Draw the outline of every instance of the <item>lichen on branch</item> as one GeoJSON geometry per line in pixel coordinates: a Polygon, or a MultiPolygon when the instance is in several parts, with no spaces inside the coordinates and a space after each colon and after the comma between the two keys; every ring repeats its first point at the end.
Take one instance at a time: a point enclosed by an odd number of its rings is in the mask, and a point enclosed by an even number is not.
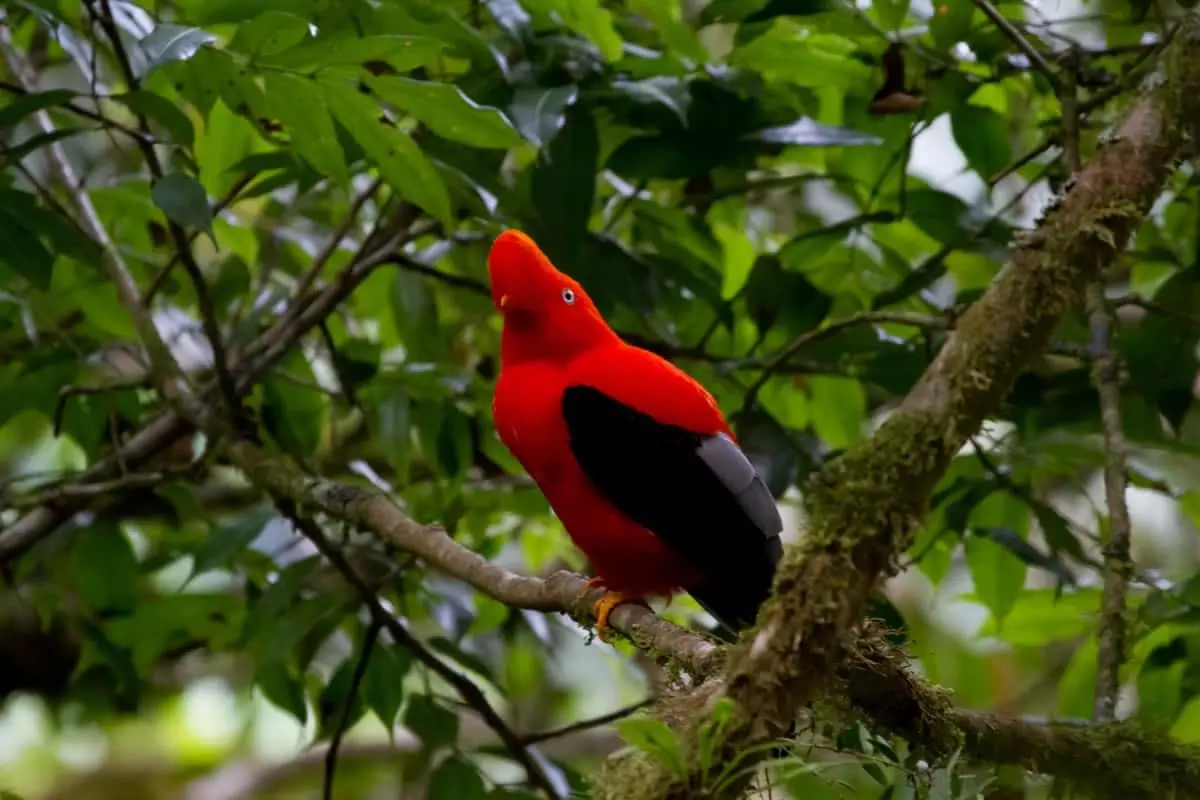
{"type": "MultiPolygon", "coordinates": [[[[1160,67],[1113,136],[1107,137],[1064,195],[1055,202],[1034,230],[1018,238],[1010,261],[979,300],[960,318],[956,330],[898,410],[872,436],[817,473],[806,493],[807,531],[803,542],[787,551],[776,574],[773,595],[760,612],[758,624],[730,654],[723,693],[736,701],[737,713],[715,751],[729,761],[785,729],[799,705],[808,700],[844,656],[845,635],[861,617],[871,592],[907,545],[934,485],[964,442],[1000,404],[1023,367],[1045,347],[1056,323],[1078,302],[1085,286],[1119,253],[1159,193],[1200,123],[1200,11],[1185,16],[1162,56],[1160,67]]],[[[746,783],[712,787],[701,779],[713,769],[692,756],[685,776],[642,758],[626,758],[608,767],[593,796],[610,800],[642,800],[737,797],[746,783]]],[[[690,745],[712,699],[708,697],[680,727],[685,744],[690,745]]]]}
{"type": "MultiPolygon", "coordinates": [[[[1165,764],[1155,780],[1142,781],[1154,797],[1169,796],[1169,788],[1200,773],[1200,749],[1177,746],[1123,724],[1090,727],[1082,734],[1076,725],[1045,726],[1016,719],[955,709],[947,692],[928,683],[910,668],[904,651],[887,640],[881,629],[869,622],[858,625],[841,644],[842,657],[829,677],[850,714],[860,715],[877,729],[898,735],[934,757],[947,756],[961,749],[971,758],[1020,765],[1069,778],[1086,787],[1106,788],[1126,779],[1114,773],[1136,762],[1165,764]],[[1123,745],[1107,755],[1100,749],[1119,739],[1123,745]],[[1111,764],[1111,769],[1091,767],[1097,764],[1111,764]]],[[[430,568],[468,583],[494,599],[514,607],[567,614],[586,626],[594,623],[591,609],[602,590],[589,590],[585,578],[562,570],[544,578],[519,575],[492,563],[450,538],[439,526],[415,523],[384,493],[310,477],[280,457],[270,455],[253,443],[237,440],[228,449],[229,458],[258,487],[307,509],[358,527],[400,551],[420,557],[430,568]]],[[[687,672],[702,687],[694,693],[678,695],[659,705],[658,712],[669,720],[684,723],[699,708],[707,708],[725,690],[721,677],[727,649],[698,633],[680,628],[638,604],[623,604],[613,611],[609,624],[644,651],[687,672]]],[[[598,782],[599,791],[626,797],[630,785],[608,786],[598,782]]],[[[624,759],[630,768],[647,767],[635,754],[624,759]]],[[[1127,796],[1148,796],[1129,789],[1127,796]]]]}

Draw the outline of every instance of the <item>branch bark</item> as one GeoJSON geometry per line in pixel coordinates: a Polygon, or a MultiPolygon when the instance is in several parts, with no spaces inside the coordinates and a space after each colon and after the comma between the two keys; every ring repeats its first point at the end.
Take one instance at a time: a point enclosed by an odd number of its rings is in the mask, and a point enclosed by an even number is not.
{"type": "Polygon", "coordinates": [[[1131,524],[1126,498],[1126,446],[1121,412],[1120,379],[1121,366],[1112,344],[1111,311],[1105,299],[1103,282],[1095,281],[1088,289],[1088,304],[1093,350],[1092,379],[1098,394],[1105,449],[1104,480],[1108,521],[1104,544],[1102,616],[1098,640],[1097,681],[1093,717],[1098,722],[1107,722],[1114,718],[1120,687],[1120,669],[1125,660],[1127,619],[1126,598],[1129,579],[1135,569],[1130,556],[1131,524]]]}
{"type": "MultiPolygon", "coordinates": [[[[834,681],[843,689],[854,710],[877,728],[900,736],[934,756],[949,756],[961,746],[975,759],[1014,764],[1068,778],[1106,793],[1116,785],[1126,796],[1160,798],[1200,777],[1200,749],[1180,746],[1122,723],[1097,726],[1045,725],[1008,717],[953,708],[947,693],[922,679],[910,669],[904,650],[889,643],[873,624],[864,624],[846,635],[841,649],[844,655],[831,672],[834,681]]],[[[395,549],[421,558],[428,566],[467,583],[492,598],[513,607],[567,614],[584,626],[593,625],[592,607],[603,591],[589,588],[584,577],[563,570],[544,579],[519,575],[498,566],[454,541],[441,527],[414,522],[381,492],[308,476],[281,458],[273,457],[249,441],[237,441],[228,450],[229,459],[260,489],[369,532],[395,549]]],[[[686,671],[694,683],[705,682],[706,692],[721,691],[727,650],[706,636],[675,626],[641,605],[623,604],[614,609],[609,624],[643,650],[686,671]]]]}
{"type": "MultiPolygon", "coordinates": [[[[302,311],[294,318],[280,320],[248,346],[240,362],[234,365],[237,391],[241,392],[254,383],[290,349],[300,337],[320,323],[345,298],[378,267],[388,262],[393,252],[408,242],[429,233],[430,229],[415,222],[414,216],[406,212],[398,214],[395,223],[373,240],[365,243],[348,266],[329,284],[304,305],[302,311]]],[[[114,454],[90,467],[75,483],[81,486],[116,479],[126,470],[139,469],[179,439],[194,430],[191,422],[175,411],[168,411],[146,425],[114,454]]],[[[75,513],[88,505],[91,499],[81,494],[71,497],[63,497],[33,509],[0,532],[0,566],[20,555],[55,530],[75,513]]],[[[201,400],[213,397],[215,387],[209,386],[199,394],[201,400]]]]}
{"type": "Polygon", "coordinates": [[[732,651],[720,691],[700,693],[679,727],[689,752],[698,726],[721,695],[734,699],[738,711],[718,743],[716,759],[690,759],[686,774],[676,774],[642,756],[611,761],[592,796],[606,800],[634,800],[736,797],[745,784],[709,785],[709,777],[753,746],[778,735],[845,657],[845,635],[861,617],[874,586],[891,572],[923,515],[931,491],[962,444],[1000,404],[1022,367],[1046,345],[1054,326],[1079,300],[1083,288],[1119,253],[1165,183],[1183,149],[1194,139],[1200,108],[1200,13],[1184,17],[1154,76],[1113,136],[1104,141],[1070,188],[1032,231],[1018,239],[1011,259],[980,300],[962,316],[954,334],[898,410],[870,438],[818,472],[805,494],[808,528],[802,545],[788,549],[777,571],[773,594],[759,614],[758,627],[732,651]]]}

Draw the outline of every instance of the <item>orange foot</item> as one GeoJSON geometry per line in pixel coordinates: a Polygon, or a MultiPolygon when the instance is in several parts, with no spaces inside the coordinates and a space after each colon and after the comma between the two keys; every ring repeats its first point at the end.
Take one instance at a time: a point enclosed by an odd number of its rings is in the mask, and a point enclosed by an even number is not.
{"type": "Polygon", "coordinates": [[[612,641],[608,629],[608,620],[612,612],[618,605],[629,602],[634,602],[646,605],[643,598],[619,592],[606,591],[604,595],[597,601],[593,609],[596,620],[596,629],[598,637],[604,642],[612,641]]]}

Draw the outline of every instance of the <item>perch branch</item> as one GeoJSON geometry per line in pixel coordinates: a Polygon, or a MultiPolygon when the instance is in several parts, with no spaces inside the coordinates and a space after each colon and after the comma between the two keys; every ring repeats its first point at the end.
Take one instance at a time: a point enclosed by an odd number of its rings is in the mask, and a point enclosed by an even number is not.
{"type": "Polygon", "coordinates": [[[741,795],[746,783],[710,783],[730,763],[783,732],[797,710],[829,679],[845,656],[844,637],[861,618],[876,584],[894,572],[897,556],[906,549],[926,509],[930,493],[963,443],[1000,404],[1025,364],[1044,348],[1054,327],[1081,298],[1082,291],[1122,249],[1175,168],[1178,156],[1197,133],[1200,105],[1200,12],[1184,17],[1170,45],[1163,51],[1158,79],[1149,81],[1111,139],[1104,142],[1073,184],[1033,230],[1017,238],[1010,261],[979,300],[960,318],[953,334],[902,404],[871,436],[817,472],[805,492],[807,530],[802,544],[787,549],[776,573],[772,595],[760,612],[757,626],[731,651],[720,691],[696,692],[691,710],[677,720],[688,756],[682,775],[638,753],[610,760],[592,795],[599,800],[681,800],[704,797],[723,800],[741,795]],[[716,743],[714,758],[692,758],[692,743],[709,706],[724,696],[734,699],[737,712],[716,743]]]}
{"type": "MultiPolygon", "coordinates": [[[[844,687],[853,707],[877,726],[935,754],[948,755],[962,745],[972,757],[1062,775],[1105,792],[1114,787],[1133,797],[1167,797],[1172,787],[1192,786],[1200,776],[1200,749],[1180,746],[1124,723],[1085,727],[1067,724],[1045,725],[1011,717],[954,709],[947,694],[914,674],[902,649],[889,643],[873,624],[867,623],[845,636],[844,657],[833,669],[835,680],[844,687]],[[1166,765],[1151,778],[1144,773],[1158,763],[1166,765]]],[[[259,489],[365,530],[396,550],[421,558],[429,567],[466,583],[509,607],[565,613],[583,625],[593,625],[592,609],[603,590],[590,588],[582,576],[561,570],[545,578],[518,575],[490,562],[450,538],[441,527],[413,522],[384,493],[308,476],[282,459],[270,456],[252,443],[238,440],[229,447],[228,457],[259,489]]],[[[695,678],[719,687],[727,650],[702,634],[680,628],[640,605],[622,604],[613,611],[609,624],[643,650],[671,660],[695,678]]],[[[523,739],[527,744],[564,733],[558,731],[523,739]]]]}

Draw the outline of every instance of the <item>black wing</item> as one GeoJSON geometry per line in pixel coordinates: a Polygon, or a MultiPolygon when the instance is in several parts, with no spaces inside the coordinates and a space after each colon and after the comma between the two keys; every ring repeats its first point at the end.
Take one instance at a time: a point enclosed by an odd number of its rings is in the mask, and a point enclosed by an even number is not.
{"type": "Polygon", "coordinates": [[[624,514],[662,539],[673,551],[707,576],[703,584],[687,589],[718,620],[735,632],[753,623],[760,605],[767,598],[781,549],[779,534],[783,525],[774,499],[742,451],[726,435],[710,436],[660,422],[590,386],[576,385],[566,388],[561,402],[573,454],[590,480],[624,514]]]}

